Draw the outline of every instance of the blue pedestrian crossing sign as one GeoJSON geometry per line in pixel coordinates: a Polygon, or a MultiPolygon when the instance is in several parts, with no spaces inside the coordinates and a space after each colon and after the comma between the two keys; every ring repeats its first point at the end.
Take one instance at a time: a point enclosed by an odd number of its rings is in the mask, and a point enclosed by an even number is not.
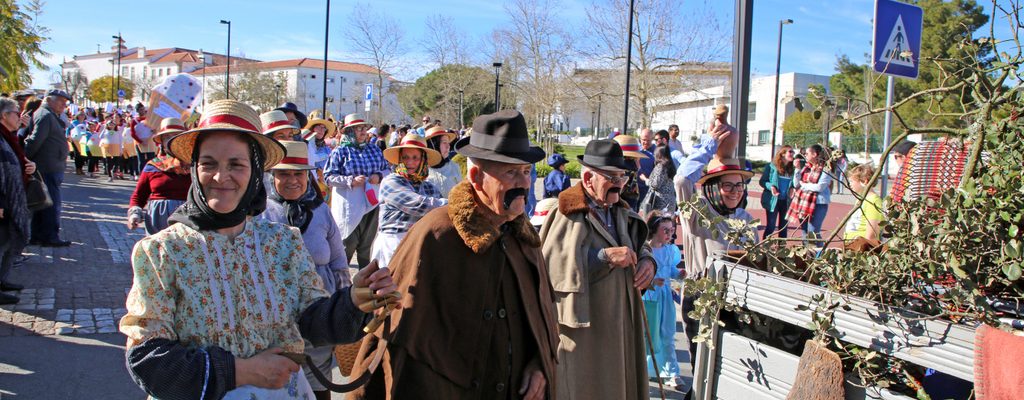
{"type": "Polygon", "coordinates": [[[894,0],[876,0],[875,8],[872,63],[874,71],[885,74],[914,79],[918,78],[922,31],[923,11],[920,7],[894,0]]]}
{"type": "Polygon", "coordinates": [[[126,96],[126,92],[122,89],[123,90],[118,90],[117,94],[118,98],[122,98],[122,99],[126,96]]]}

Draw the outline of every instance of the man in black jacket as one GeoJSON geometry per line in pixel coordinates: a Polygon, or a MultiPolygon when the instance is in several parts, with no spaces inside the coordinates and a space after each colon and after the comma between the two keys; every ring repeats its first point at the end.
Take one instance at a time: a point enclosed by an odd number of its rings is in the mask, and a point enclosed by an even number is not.
{"type": "Polygon", "coordinates": [[[64,177],[65,164],[68,157],[68,145],[66,135],[66,122],[60,118],[71,98],[65,91],[53,90],[48,93],[44,104],[34,113],[32,129],[26,138],[25,145],[26,156],[35,163],[46,185],[53,203],[52,207],[36,211],[33,217],[31,229],[32,243],[50,247],[62,247],[70,245],[69,241],[62,240],[59,236],[61,204],[60,187],[64,177]]]}

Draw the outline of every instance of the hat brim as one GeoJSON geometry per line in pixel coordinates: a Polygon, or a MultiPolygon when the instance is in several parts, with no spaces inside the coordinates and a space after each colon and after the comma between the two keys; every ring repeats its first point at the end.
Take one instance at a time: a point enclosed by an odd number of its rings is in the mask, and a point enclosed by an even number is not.
{"type": "Polygon", "coordinates": [[[529,151],[525,152],[507,153],[499,153],[495,151],[478,147],[470,144],[470,137],[467,136],[455,143],[455,151],[467,157],[512,164],[533,164],[542,161],[547,156],[541,148],[534,146],[530,146],[529,151]]]}
{"type": "Polygon", "coordinates": [[[629,166],[625,164],[619,166],[605,165],[601,165],[591,164],[584,161],[582,155],[577,156],[577,160],[580,164],[589,168],[596,169],[604,171],[617,172],[625,172],[630,170],[629,166]]]}
{"type": "Polygon", "coordinates": [[[368,122],[364,121],[363,122],[359,122],[350,124],[343,125],[343,129],[347,129],[353,127],[365,125],[368,126],[372,126],[372,124],[368,122]]]}
{"type": "Polygon", "coordinates": [[[273,134],[279,131],[286,129],[293,129],[297,130],[298,129],[291,125],[283,125],[281,126],[275,127],[261,132],[262,135],[267,136],[273,136],[273,134]]]}
{"type": "Polygon", "coordinates": [[[210,126],[212,127],[195,129],[183,132],[170,138],[165,146],[165,150],[170,155],[186,163],[192,163],[194,145],[199,135],[217,132],[229,132],[247,136],[253,138],[262,149],[266,158],[264,161],[264,170],[269,170],[283,159],[285,155],[285,147],[272,138],[250,130],[235,128],[210,126]]]}
{"type": "Polygon", "coordinates": [[[383,151],[383,155],[386,160],[393,165],[398,165],[400,160],[400,155],[401,149],[413,149],[422,150],[426,152],[428,166],[433,167],[440,163],[442,159],[440,153],[432,149],[409,145],[401,145],[397,146],[389,147],[383,151]]]}
{"type": "Polygon", "coordinates": [[[336,127],[334,123],[330,121],[323,119],[317,118],[311,120],[305,125],[303,129],[309,129],[312,133],[314,125],[324,125],[327,130],[325,138],[333,138],[336,132],[336,127]]]}
{"type": "Polygon", "coordinates": [[[275,165],[267,170],[269,171],[278,170],[303,170],[307,171],[316,169],[316,166],[311,166],[307,164],[299,164],[281,163],[275,165]]]}
{"type": "Polygon", "coordinates": [[[754,172],[746,170],[740,169],[735,169],[733,170],[727,170],[715,172],[716,173],[707,174],[698,179],[696,183],[698,185],[702,185],[709,179],[721,176],[733,174],[741,175],[743,178],[748,179],[754,176],[754,172]]]}
{"type": "Polygon", "coordinates": [[[164,139],[170,138],[184,132],[183,130],[179,130],[175,129],[176,130],[168,130],[159,132],[153,135],[152,140],[157,143],[163,145],[166,140],[164,139]]]}
{"type": "Polygon", "coordinates": [[[569,163],[569,160],[567,159],[562,159],[557,162],[553,163],[548,163],[549,166],[553,168],[557,168],[558,166],[565,165],[569,163]]]}
{"type": "Polygon", "coordinates": [[[624,157],[628,157],[642,159],[646,159],[650,158],[649,156],[645,154],[640,152],[630,151],[623,151],[623,155],[624,157]]]}
{"type": "Polygon", "coordinates": [[[426,140],[441,136],[447,136],[449,139],[449,141],[455,141],[457,138],[457,134],[453,132],[448,132],[444,131],[446,132],[439,132],[425,137],[426,140]]]}

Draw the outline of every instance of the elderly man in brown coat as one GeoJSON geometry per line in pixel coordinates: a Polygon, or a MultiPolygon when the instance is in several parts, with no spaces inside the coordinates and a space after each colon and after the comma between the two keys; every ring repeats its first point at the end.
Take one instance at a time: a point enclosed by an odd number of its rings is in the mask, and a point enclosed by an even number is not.
{"type": "Polygon", "coordinates": [[[590,400],[601,399],[632,400],[649,398],[644,344],[643,305],[639,290],[649,286],[655,270],[653,257],[645,243],[648,231],[645,222],[618,197],[626,181],[626,162],[619,144],[612,140],[596,140],[589,143],[579,162],[583,165],[582,182],[558,195],[558,212],[550,213],[541,230],[542,250],[549,267],[551,283],[555,292],[560,334],[557,398],[561,400],[590,400]]]}
{"type": "Polygon", "coordinates": [[[508,110],[476,118],[473,134],[456,143],[455,150],[471,159],[466,180],[455,186],[449,194],[449,204],[429,212],[409,230],[388,265],[403,296],[400,309],[394,312],[378,331],[364,339],[352,376],[359,377],[364,371],[362,361],[371,357],[375,348],[384,345],[383,367],[373,373],[367,386],[349,397],[373,399],[555,399],[557,331],[553,296],[538,236],[524,214],[532,164],[544,158],[544,152],[529,143],[525,120],[519,112],[508,110]]]}

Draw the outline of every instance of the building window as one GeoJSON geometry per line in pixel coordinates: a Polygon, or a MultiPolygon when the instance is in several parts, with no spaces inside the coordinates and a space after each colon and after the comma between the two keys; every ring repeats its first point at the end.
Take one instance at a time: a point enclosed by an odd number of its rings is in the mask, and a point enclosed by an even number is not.
{"type": "Polygon", "coordinates": [[[166,73],[168,76],[171,75],[171,68],[166,68],[166,73]]]}
{"type": "Polygon", "coordinates": [[[771,131],[769,130],[760,130],[758,133],[758,145],[762,145],[769,142],[770,138],[771,131]]]}
{"type": "Polygon", "coordinates": [[[142,69],[142,78],[147,78],[147,74],[148,68],[144,67],[142,69]]]}
{"type": "Polygon", "coordinates": [[[755,102],[751,102],[749,103],[748,104],[748,115],[747,117],[748,121],[752,121],[756,120],[757,103],[755,102]]]}
{"type": "Polygon", "coordinates": [[[157,71],[158,75],[156,76],[163,76],[163,71],[162,69],[158,69],[157,71]]]}

